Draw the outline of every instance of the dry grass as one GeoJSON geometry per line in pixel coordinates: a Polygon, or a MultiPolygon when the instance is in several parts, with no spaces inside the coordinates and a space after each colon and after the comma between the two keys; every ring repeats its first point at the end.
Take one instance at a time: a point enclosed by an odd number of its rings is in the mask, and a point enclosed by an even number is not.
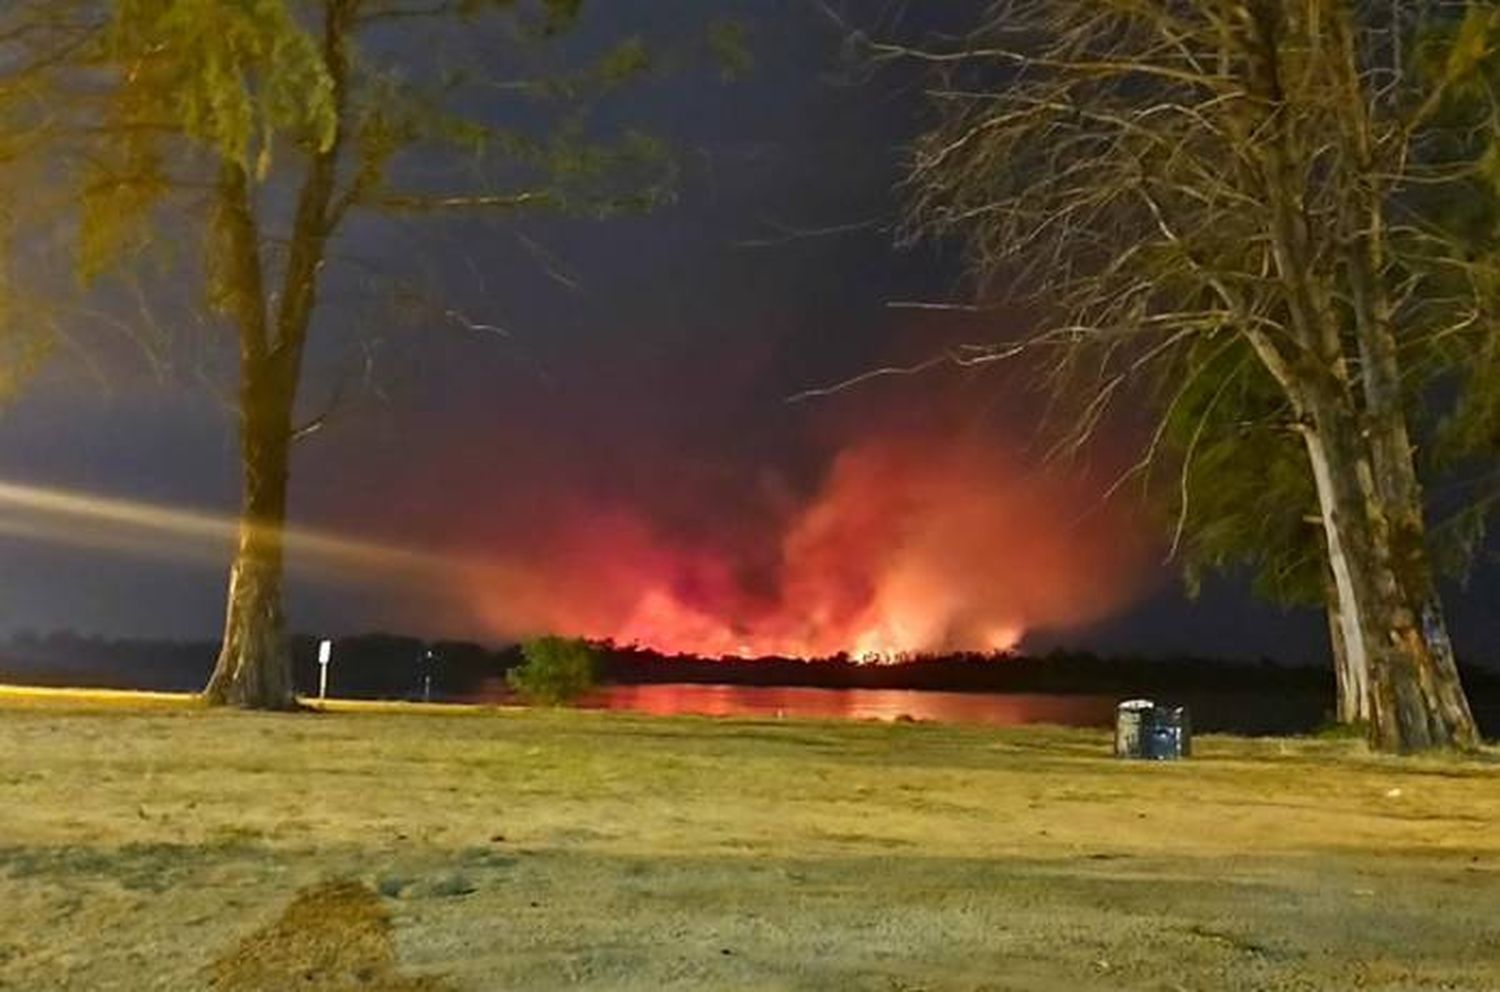
{"type": "Polygon", "coordinates": [[[117,697],[0,694],[0,989],[647,989],[915,990],[1500,989],[1500,767],[1492,758],[1397,760],[1369,756],[1349,742],[1200,739],[1200,758],[1177,766],[1110,761],[1103,734],[1060,730],[641,718],[617,714],[356,707],[328,714],[258,715],[204,711],[179,698],[133,708],[117,697]]]}
{"type": "Polygon", "coordinates": [[[357,987],[375,992],[436,992],[444,987],[436,978],[408,978],[400,976],[389,914],[377,893],[356,881],[329,881],[299,893],[278,920],[250,935],[209,967],[210,986],[218,992],[270,989],[300,989],[309,992],[339,992],[357,987]]]}

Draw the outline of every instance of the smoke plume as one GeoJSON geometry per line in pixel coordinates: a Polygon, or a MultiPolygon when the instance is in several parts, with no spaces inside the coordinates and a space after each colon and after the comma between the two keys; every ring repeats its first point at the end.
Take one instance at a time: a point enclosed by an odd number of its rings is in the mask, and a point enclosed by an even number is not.
{"type": "MultiPolygon", "coordinates": [[[[1139,590],[1143,547],[1129,521],[1084,480],[1036,470],[986,436],[896,433],[858,438],[840,448],[807,494],[798,498],[776,484],[745,484],[732,502],[708,495],[697,501],[694,527],[680,527],[679,514],[648,505],[651,501],[563,496],[532,507],[523,530],[512,530],[488,549],[498,566],[475,571],[466,583],[472,608],[489,634],[510,639],[549,631],[691,655],[889,658],[924,652],[1002,652],[1014,648],[1029,630],[1078,626],[1104,617],[1128,603],[1139,590]]],[[[659,477],[663,505],[679,503],[691,479],[659,477]]]]}

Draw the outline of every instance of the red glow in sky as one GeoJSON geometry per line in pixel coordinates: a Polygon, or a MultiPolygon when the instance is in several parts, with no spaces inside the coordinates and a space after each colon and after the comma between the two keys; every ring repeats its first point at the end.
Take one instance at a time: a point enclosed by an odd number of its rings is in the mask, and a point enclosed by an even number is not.
{"type": "Polygon", "coordinates": [[[839,451],[812,496],[777,511],[774,526],[745,528],[728,519],[719,536],[675,537],[640,509],[561,502],[502,555],[504,566],[472,579],[470,594],[476,614],[496,637],[520,637],[545,632],[612,640],[665,652],[705,656],[890,657],[907,653],[1010,650],[1029,630],[1075,626],[1102,618],[1129,602],[1138,591],[1142,548],[1129,524],[1083,483],[1031,470],[989,439],[882,436],[858,440],[839,451]]]}

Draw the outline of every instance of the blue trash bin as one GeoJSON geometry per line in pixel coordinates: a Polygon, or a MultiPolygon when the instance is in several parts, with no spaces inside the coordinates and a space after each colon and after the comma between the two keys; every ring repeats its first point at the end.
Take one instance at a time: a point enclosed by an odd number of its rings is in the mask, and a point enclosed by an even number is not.
{"type": "Polygon", "coordinates": [[[1143,756],[1150,760],[1176,760],[1189,757],[1191,753],[1191,730],[1187,708],[1180,706],[1155,706],[1150,714],[1149,728],[1144,735],[1143,756]]]}
{"type": "Polygon", "coordinates": [[[1188,710],[1182,706],[1163,706],[1146,699],[1131,699],[1118,704],[1115,739],[1115,753],[1118,758],[1140,760],[1177,760],[1191,756],[1191,728],[1188,710]]]}

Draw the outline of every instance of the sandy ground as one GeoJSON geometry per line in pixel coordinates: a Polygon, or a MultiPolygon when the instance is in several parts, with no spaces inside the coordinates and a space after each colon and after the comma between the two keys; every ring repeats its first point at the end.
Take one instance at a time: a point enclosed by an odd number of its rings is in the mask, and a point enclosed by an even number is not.
{"type": "Polygon", "coordinates": [[[1103,990],[1500,989],[1500,764],[1494,756],[1399,761],[1366,755],[1354,742],[1201,740],[1195,760],[1170,766],[1114,762],[1101,733],[1040,729],[640,718],[621,714],[351,707],[325,714],[261,715],[199,711],[173,699],[0,693],[0,989],[618,990],[1103,990]]]}

